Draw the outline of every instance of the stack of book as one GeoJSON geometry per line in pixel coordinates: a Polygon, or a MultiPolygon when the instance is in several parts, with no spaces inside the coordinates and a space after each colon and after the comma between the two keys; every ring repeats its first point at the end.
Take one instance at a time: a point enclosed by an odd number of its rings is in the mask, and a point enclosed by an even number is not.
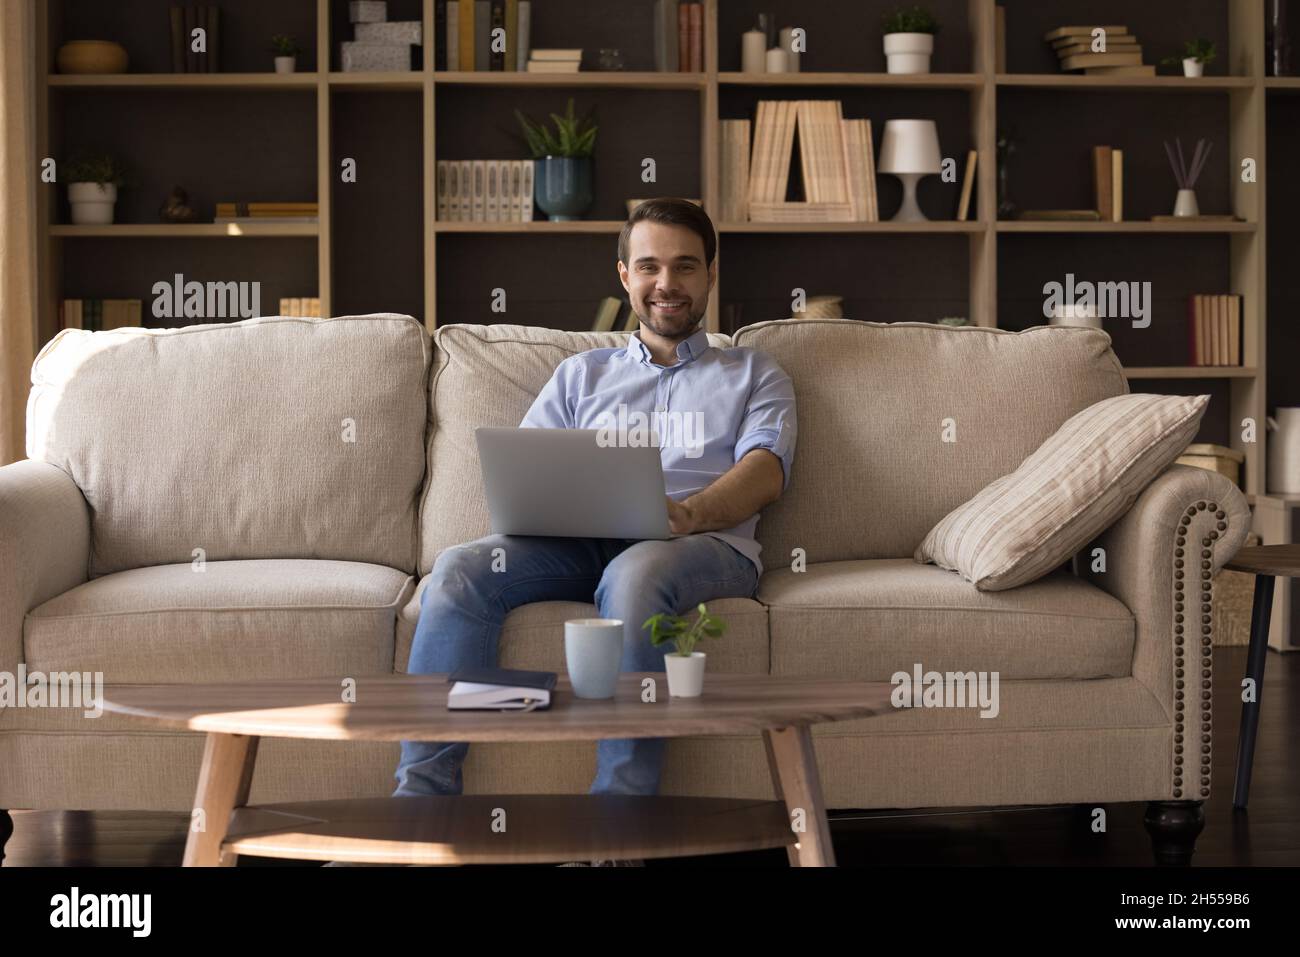
{"type": "Polygon", "coordinates": [[[655,0],[653,16],[654,26],[654,50],[656,70],[666,72],[700,72],[704,71],[703,58],[703,4],[696,2],[683,3],[678,0],[655,0]]]}
{"type": "Polygon", "coordinates": [[[527,70],[530,57],[531,0],[435,0],[435,36],[434,47],[435,69],[441,71],[488,71],[523,72],[527,70]],[[504,49],[495,50],[492,40],[493,30],[504,30],[504,49]]]}
{"type": "Polygon", "coordinates": [[[1095,26],[1063,26],[1048,32],[1043,39],[1054,47],[1062,71],[1084,70],[1084,74],[1154,76],[1154,65],[1143,65],[1142,60],[1142,47],[1123,25],[1095,26]],[[1104,33],[1094,35],[1099,30],[1104,33]]]}
{"type": "Polygon", "coordinates": [[[614,331],[635,332],[639,327],[639,318],[631,308],[630,304],[624,300],[614,297],[605,297],[598,307],[591,331],[602,332],[614,331]]]}
{"type": "Polygon", "coordinates": [[[171,64],[173,73],[219,73],[220,11],[215,5],[185,6],[173,6],[168,9],[171,44],[171,64]],[[202,39],[203,53],[195,50],[195,29],[203,29],[202,39]]]}
{"type": "Polygon", "coordinates": [[[349,4],[349,19],[353,26],[354,40],[340,42],[340,64],[342,72],[371,72],[406,71],[422,67],[422,60],[412,54],[422,52],[422,24],[420,20],[402,21],[387,21],[387,4],[381,0],[359,0],[349,4]]]}
{"type": "Polygon", "coordinates": [[[839,100],[758,101],[751,154],[749,120],[721,121],[723,221],[790,222],[875,222],[879,220],[871,123],[866,119],[844,119],[839,100]],[[804,200],[787,202],[796,131],[800,158],[798,169],[804,200]]]}
{"type": "Polygon", "coordinates": [[[316,297],[307,297],[303,298],[280,298],[278,316],[307,317],[319,318],[321,316],[320,299],[316,297]]]}
{"type": "Polygon", "coordinates": [[[99,331],[127,327],[140,327],[142,323],[142,301],[138,299],[65,299],[60,302],[60,320],[62,329],[84,329],[90,331],[99,331]]]}
{"type": "Polygon", "coordinates": [[[1240,366],[1241,312],[1241,296],[1233,294],[1194,294],[1188,297],[1189,364],[1195,366],[1240,366]]]}
{"type": "Polygon", "coordinates": [[[436,217],[438,221],[527,222],[533,221],[534,160],[495,160],[438,160],[435,167],[436,217]]]}
{"type": "Polygon", "coordinates": [[[219,224],[237,224],[241,225],[278,223],[311,224],[318,223],[318,204],[314,202],[257,202],[251,203],[217,202],[214,223],[219,224]]]}
{"type": "Polygon", "coordinates": [[[534,49],[526,65],[526,72],[559,73],[576,73],[580,71],[582,48],[554,48],[552,49],[534,49]]]}

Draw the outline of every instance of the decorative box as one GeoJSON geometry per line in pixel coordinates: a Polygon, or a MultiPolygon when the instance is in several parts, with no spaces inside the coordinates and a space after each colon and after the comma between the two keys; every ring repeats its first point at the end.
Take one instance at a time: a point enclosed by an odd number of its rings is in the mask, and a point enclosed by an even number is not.
{"type": "Polygon", "coordinates": [[[411,46],[404,44],[386,44],[346,41],[341,44],[340,60],[342,72],[373,72],[408,71],[412,69],[411,46]]]}
{"type": "Polygon", "coordinates": [[[385,22],[387,18],[387,5],[386,0],[352,0],[349,4],[349,18],[352,23],[368,23],[385,22]]]}
{"type": "Polygon", "coordinates": [[[1221,445],[1206,443],[1189,444],[1181,457],[1177,458],[1175,463],[1203,468],[1225,476],[1240,488],[1240,467],[1245,458],[1243,453],[1221,445]]]}
{"type": "Polygon", "coordinates": [[[354,29],[354,39],[358,42],[395,44],[422,45],[422,25],[420,21],[391,21],[374,23],[358,23],[354,29]]]}

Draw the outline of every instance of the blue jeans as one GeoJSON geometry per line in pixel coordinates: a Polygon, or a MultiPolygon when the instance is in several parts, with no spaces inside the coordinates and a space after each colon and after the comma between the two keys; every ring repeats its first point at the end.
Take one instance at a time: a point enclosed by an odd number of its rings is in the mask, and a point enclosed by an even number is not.
{"type": "MultiPolygon", "coordinates": [[[[467,666],[496,666],[498,638],[508,611],[531,602],[565,600],[596,603],[600,616],[624,621],[623,672],[664,672],[664,656],[671,645],[654,646],[642,623],[654,613],[691,614],[699,603],[725,597],[753,597],[758,584],[754,563],[724,541],[702,533],[664,540],[607,539],[493,535],[446,549],[436,561],[425,591],[407,670],[411,674],[445,673],[467,666]],[[493,571],[502,564],[492,551],[503,549],[505,570],[493,571]]],[[[665,739],[601,739],[597,749],[597,770],[590,794],[657,794],[665,739]]],[[[469,743],[402,741],[395,796],[456,795],[463,793],[462,766],[469,743]]]]}

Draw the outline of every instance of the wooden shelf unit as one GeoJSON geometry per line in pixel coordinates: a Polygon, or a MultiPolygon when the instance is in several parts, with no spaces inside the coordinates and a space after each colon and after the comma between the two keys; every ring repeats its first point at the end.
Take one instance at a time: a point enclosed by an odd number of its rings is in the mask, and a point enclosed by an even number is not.
{"type": "MultiPolygon", "coordinates": [[[[320,225],[259,226],[235,233],[225,227],[125,224],[109,227],[79,227],[55,223],[62,193],[40,191],[41,339],[54,335],[64,283],[65,243],[142,238],[309,238],[316,247],[317,293],[327,316],[341,300],[335,278],[348,211],[340,207],[337,156],[344,140],[336,100],[350,96],[400,96],[420,121],[418,169],[422,189],[418,206],[423,318],[431,329],[437,320],[439,243],[530,243],[544,234],[570,244],[617,234],[623,220],[604,218],[580,222],[470,223],[435,221],[435,161],[450,155],[437,142],[439,93],[472,88],[558,90],[560,97],[607,91],[698,97],[698,193],[719,229],[718,282],[707,311],[707,329],[719,331],[720,305],[730,272],[744,278],[744,255],[731,264],[727,250],[757,243],[843,239],[846,256],[861,255],[865,243],[934,242],[964,260],[967,314],[977,326],[999,325],[999,247],[1023,234],[1041,234],[1041,243],[1099,242],[1162,243],[1221,241],[1226,249],[1228,287],[1243,296],[1242,368],[1136,365],[1127,371],[1136,380],[1222,379],[1229,391],[1229,434],[1223,442],[1246,452],[1246,491],[1263,493],[1263,442],[1241,444],[1239,423],[1249,416],[1263,437],[1265,417],[1265,93],[1300,92],[1300,78],[1264,77],[1264,0],[1224,0],[1226,77],[1111,77],[995,71],[995,0],[939,0],[949,30],[969,39],[969,48],[949,57],[945,71],[921,76],[835,70],[773,75],[719,69],[739,61],[734,25],[765,6],[756,0],[704,0],[704,71],[695,74],[654,72],[547,74],[435,71],[430,43],[422,70],[393,73],[343,73],[331,69],[339,40],[337,0],[315,0],[315,33],[310,72],[282,76],[269,72],[196,75],[149,73],[88,77],[52,75],[53,54],[63,36],[64,0],[38,0],[38,26],[37,129],[41,155],[50,155],[58,96],[117,96],[149,93],[246,96],[312,94],[315,99],[315,182],[320,225]],[[943,143],[966,137],[979,156],[975,197],[969,222],[786,224],[721,222],[720,121],[729,115],[719,98],[838,96],[888,96],[924,109],[925,97],[960,97],[966,106],[967,129],[940,131],[943,143]],[[997,221],[996,141],[1003,96],[1032,96],[1036,93],[1073,97],[1177,94],[1170,108],[1197,97],[1225,98],[1230,142],[1219,145],[1208,169],[1222,169],[1225,156],[1257,159],[1258,181],[1244,185],[1229,167],[1228,209],[1243,221],[1211,223],[997,221]],[[719,36],[719,16],[726,10],[727,36],[719,36]]],[[[422,15],[426,40],[433,35],[434,0],[405,0],[392,18],[422,15]]],[[[1087,20],[1086,4],[1060,4],[1059,23],[1087,20]]],[[[852,11],[873,31],[887,3],[878,10],[852,11]]],[[[800,23],[806,14],[777,11],[783,22],[800,23]]],[[[618,136],[620,126],[610,121],[600,137],[618,136]]],[[[859,43],[879,47],[878,35],[866,35],[859,43]]],[[[1026,10],[1009,3],[1008,22],[1026,10]]],[[[872,116],[877,151],[882,126],[872,116]]],[[[642,196],[665,192],[647,183],[642,196]]],[[[965,157],[950,147],[962,172],[965,157]]],[[[1152,48],[1145,57],[1151,63],[1162,53],[1152,48]]],[[[287,0],[295,8],[314,0],[287,0]]],[[[534,20],[547,11],[535,3],[534,20]]]]}

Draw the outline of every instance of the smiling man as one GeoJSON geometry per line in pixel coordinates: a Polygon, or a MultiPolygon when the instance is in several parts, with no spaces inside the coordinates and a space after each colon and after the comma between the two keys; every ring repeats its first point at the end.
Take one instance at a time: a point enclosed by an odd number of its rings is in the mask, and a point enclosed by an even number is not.
{"type": "MultiPolygon", "coordinates": [[[[596,602],[600,616],[624,621],[623,671],[663,672],[665,647],[654,647],[642,625],[654,613],[687,614],[699,604],[725,597],[753,597],[762,568],[754,535],[760,511],[788,487],[796,437],[795,400],[791,380],[772,358],[750,347],[712,347],[701,324],[716,277],[716,232],[704,209],[683,199],[654,199],[638,205],[619,236],[617,269],[640,324],[625,346],[589,350],[563,359],[526,414],[521,427],[596,429],[630,413],[654,422],[687,416],[700,427],[683,431],[691,441],[664,442],[675,430],[657,428],[672,539],[648,540],[491,535],[443,551],[436,561],[424,594],[407,672],[447,673],[464,666],[496,666],[498,636],[508,611],[525,603],[558,600],[596,602]],[[493,549],[505,548],[506,571],[493,570],[493,549]]],[[[655,794],[658,789],[664,746],[663,739],[601,740],[592,794],[655,794]]],[[[460,794],[467,743],[403,742],[395,795],[460,794]]]]}

